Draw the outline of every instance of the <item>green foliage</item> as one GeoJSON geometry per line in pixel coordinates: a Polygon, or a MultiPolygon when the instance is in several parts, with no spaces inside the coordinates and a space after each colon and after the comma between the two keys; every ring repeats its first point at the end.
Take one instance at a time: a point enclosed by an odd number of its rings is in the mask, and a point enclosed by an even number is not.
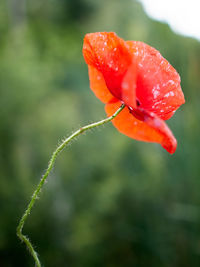
{"type": "Polygon", "coordinates": [[[16,237],[16,226],[34,189],[46,167],[51,153],[55,148],[58,140],[85,124],[105,117],[102,103],[95,98],[89,88],[87,69],[82,57],[82,41],[86,32],[103,31],[114,31],[123,38],[144,41],[158,49],[180,73],[186,102],[169,122],[178,141],[178,151],[172,156],[167,154],[159,145],[138,142],[119,134],[111,124],[90,132],[76,141],[59,157],[55,168],[31,214],[24,229],[39,252],[42,263],[47,267],[62,266],[84,267],[103,266],[150,266],[154,267],[199,266],[200,262],[199,230],[200,218],[200,201],[199,192],[200,184],[199,145],[200,117],[199,108],[200,90],[199,92],[200,46],[197,41],[174,34],[167,25],[150,20],[145,14],[141,6],[136,1],[105,0],[97,1],[87,0],[17,1],[0,1],[0,104],[1,108],[0,123],[0,266],[33,266],[33,262],[25,248],[16,237]],[[18,8],[14,8],[17,2],[18,8]]]}

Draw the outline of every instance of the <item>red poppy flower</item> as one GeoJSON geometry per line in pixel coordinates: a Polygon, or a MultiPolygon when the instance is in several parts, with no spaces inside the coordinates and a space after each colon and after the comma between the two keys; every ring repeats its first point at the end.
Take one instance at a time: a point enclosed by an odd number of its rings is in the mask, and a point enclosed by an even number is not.
{"type": "Polygon", "coordinates": [[[181,104],[185,102],[183,93],[181,89],[179,75],[173,67],[161,55],[157,50],[144,43],[137,41],[125,41],[112,32],[98,32],[87,34],[84,39],[83,52],[85,60],[88,65],[89,71],[90,87],[98,98],[106,104],[105,109],[107,114],[111,116],[123,102],[126,106],[112,122],[119,131],[132,138],[143,141],[160,143],[170,154],[175,153],[177,142],[171,131],[164,121],[171,117],[181,104]]]}

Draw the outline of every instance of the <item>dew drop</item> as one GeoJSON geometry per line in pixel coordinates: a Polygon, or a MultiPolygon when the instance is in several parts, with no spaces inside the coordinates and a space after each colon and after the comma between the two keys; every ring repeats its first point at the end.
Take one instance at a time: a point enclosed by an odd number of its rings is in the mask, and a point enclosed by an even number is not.
{"type": "Polygon", "coordinates": [[[159,96],[160,92],[154,88],[152,91],[153,93],[153,98],[155,99],[159,96]]]}
{"type": "Polygon", "coordinates": [[[167,97],[165,98],[169,97],[170,94],[168,92],[167,95],[166,93],[164,97],[167,97]]]}
{"type": "Polygon", "coordinates": [[[127,81],[126,83],[125,80],[122,84],[123,89],[125,90],[129,89],[129,85],[127,81]]]}

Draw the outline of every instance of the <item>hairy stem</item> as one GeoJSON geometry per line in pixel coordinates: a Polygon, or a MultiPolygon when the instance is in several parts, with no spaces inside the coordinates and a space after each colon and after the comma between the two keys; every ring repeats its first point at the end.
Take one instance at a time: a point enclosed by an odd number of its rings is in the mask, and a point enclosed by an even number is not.
{"type": "Polygon", "coordinates": [[[24,224],[33,207],[36,200],[47,178],[53,167],[57,157],[60,152],[66,147],[68,143],[78,136],[84,132],[88,130],[104,124],[110,121],[116,117],[123,109],[125,107],[123,103],[118,110],[111,116],[98,122],[93,123],[80,128],[71,135],[62,141],[62,142],[56,149],[53,153],[51,157],[49,162],[48,167],[45,173],[42,177],[36,188],[26,209],[21,219],[17,228],[17,235],[21,241],[25,243],[26,246],[30,252],[35,261],[35,265],[38,267],[42,267],[36,251],[31,243],[31,242],[22,232],[24,224]]]}

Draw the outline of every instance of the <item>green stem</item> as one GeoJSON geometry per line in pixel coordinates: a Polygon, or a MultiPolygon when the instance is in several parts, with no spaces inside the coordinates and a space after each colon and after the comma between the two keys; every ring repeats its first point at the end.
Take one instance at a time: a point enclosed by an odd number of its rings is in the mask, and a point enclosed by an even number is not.
{"type": "Polygon", "coordinates": [[[34,259],[35,260],[35,264],[37,267],[41,267],[41,264],[36,251],[34,250],[33,246],[30,241],[26,236],[22,234],[23,227],[26,220],[31,211],[38,196],[42,188],[42,187],[46,180],[53,167],[57,157],[60,152],[66,147],[68,143],[78,136],[84,132],[88,130],[104,124],[110,121],[116,117],[123,109],[125,106],[123,103],[118,110],[111,116],[98,122],[93,123],[80,128],[70,136],[62,141],[62,142],[56,149],[53,153],[51,157],[49,162],[48,167],[45,173],[42,177],[36,188],[26,209],[21,219],[17,228],[17,235],[21,241],[25,243],[27,248],[29,249],[30,253],[34,259]]]}

